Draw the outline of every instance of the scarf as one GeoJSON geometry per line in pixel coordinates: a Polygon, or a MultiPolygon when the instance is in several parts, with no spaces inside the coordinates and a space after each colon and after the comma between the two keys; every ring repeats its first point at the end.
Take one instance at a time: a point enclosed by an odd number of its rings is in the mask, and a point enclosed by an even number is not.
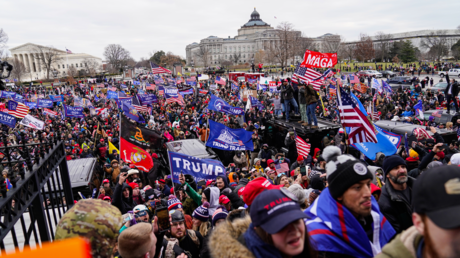
{"type": "Polygon", "coordinates": [[[282,256],[278,250],[273,246],[269,244],[264,242],[257,234],[254,229],[254,227],[252,223],[249,226],[248,230],[243,235],[245,240],[246,246],[254,255],[255,257],[274,258],[282,258],[282,256]]]}
{"type": "Polygon", "coordinates": [[[382,248],[396,233],[393,228],[380,211],[377,201],[371,196],[372,207],[371,214],[373,218],[373,242],[369,241],[368,236],[358,221],[347,208],[331,197],[328,187],[321,192],[321,194],[309,208],[305,212],[311,219],[306,220],[307,229],[310,236],[316,244],[317,251],[331,252],[348,255],[355,257],[373,257],[380,253],[382,248]]]}

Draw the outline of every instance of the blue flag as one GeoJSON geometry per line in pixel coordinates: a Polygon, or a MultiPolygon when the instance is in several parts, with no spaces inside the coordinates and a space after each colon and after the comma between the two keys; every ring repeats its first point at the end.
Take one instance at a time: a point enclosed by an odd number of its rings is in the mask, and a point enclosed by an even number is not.
{"type": "Polygon", "coordinates": [[[9,110],[16,111],[18,104],[16,101],[9,100],[8,103],[7,109],[9,110]]]}
{"type": "Polygon", "coordinates": [[[172,152],[168,152],[169,156],[171,172],[173,176],[173,182],[179,183],[179,176],[182,172],[182,174],[189,175],[193,176],[196,182],[203,180],[214,180],[218,176],[225,176],[225,168],[221,162],[217,160],[211,159],[201,159],[191,156],[180,153],[172,152]]]}
{"type": "Polygon", "coordinates": [[[424,119],[423,109],[423,105],[422,100],[419,100],[417,104],[413,106],[415,107],[414,108],[416,111],[416,115],[419,115],[421,119],[424,119]]]}
{"type": "Polygon", "coordinates": [[[3,124],[4,124],[12,128],[15,128],[16,122],[16,118],[13,116],[9,114],[2,112],[0,112],[0,123],[3,124]]]}
{"type": "Polygon", "coordinates": [[[126,116],[131,119],[137,122],[144,123],[145,123],[145,121],[141,115],[138,112],[131,104],[127,103],[123,103],[122,108],[123,111],[126,116]]]}
{"type": "Polygon", "coordinates": [[[359,99],[350,91],[350,96],[352,97],[352,101],[353,99],[355,106],[356,104],[358,105],[361,112],[366,116],[368,116],[368,115],[365,108],[364,107],[359,99]]]}
{"type": "Polygon", "coordinates": [[[107,99],[118,99],[118,95],[116,91],[109,91],[111,90],[107,91],[107,99]]]}
{"type": "Polygon", "coordinates": [[[263,109],[264,107],[264,105],[256,98],[252,96],[249,96],[249,98],[251,102],[252,107],[258,107],[259,109],[263,109]]]}
{"type": "Polygon", "coordinates": [[[99,101],[100,100],[96,95],[94,98],[95,101],[99,101]]]}
{"type": "Polygon", "coordinates": [[[223,150],[233,151],[237,150],[241,150],[243,151],[248,150],[253,151],[254,145],[252,140],[252,136],[253,132],[242,129],[231,129],[220,123],[209,120],[210,132],[209,137],[206,143],[206,146],[223,150]]]}
{"type": "Polygon", "coordinates": [[[208,106],[208,109],[233,115],[244,115],[244,110],[241,108],[234,107],[229,105],[228,103],[212,94],[211,95],[211,99],[208,106]]]}
{"type": "Polygon", "coordinates": [[[158,99],[156,95],[154,94],[137,94],[138,98],[141,104],[142,105],[146,105],[154,103],[158,103],[158,99]]]}
{"type": "Polygon", "coordinates": [[[130,105],[132,105],[132,99],[131,97],[127,97],[125,98],[119,98],[117,102],[119,107],[122,107],[124,103],[126,103],[130,105]]]}
{"type": "Polygon", "coordinates": [[[25,105],[29,107],[31,109],[37,108],[37,103],[35,102],[25,102],[25,105]]]}
{"type": "Polygon", "coordinates": [[[54,102],[63,102],[64,100],[63,96],[61,95],[49,95],[50,99],[54,102]]]}
{"type": "Polygon", "coordinates": [[[15,98],[16,94],[15,92],[3,91],[1,93],[1,98],[9,98],[13,99],[15,98]]]}
{"type": "MultiPolygon", "coordinates": [[[[407,156],[409,152],[409,147],[407,134],[406,132],[404,137],[405,143],[405,149],[407,156]]],[[[457,133],[458,135],[458,130],[457,133]]],[[[459,128],[460,130],[460,127],[459,128]]]]}
{"type": "Polygon", "coordinates": [[[83,109],[83,107],[75,107],[64,105],[65,116],[68,117],[84,118],[83,109]]]}
{"type": "Polygon", "coordinates": [[[120,91],[119,93],[118,91],[118,96],[119,98],[123,97],[127,97],[126,93],[122,91],[120,91]]]}
{"type": "Polygon", "coordinates": [[[378,142],[377,143],[367,142],[357,143],[351,145],[364,154],[367,157],[372,160],[376,160],[376,153],[381,152],[388,156],[395,154],[401,143],[402,138],[401,136],[387,131],[375,125],[374,125],[378,133],[376,134],[378,142]]]}
{"type": "Polygon", "coordinates": [[[384,91],[385,90],[391,94],[393,93],[392,90],[392,89],[388,83],[386,81],[382,80],[381,80],[384,91]]]}
{"type": "Polygon", "coordinates": [[[37,107],[40,108],[53,108],[53,101],[50,99],[38,99],[37,102],[37,107]]]}

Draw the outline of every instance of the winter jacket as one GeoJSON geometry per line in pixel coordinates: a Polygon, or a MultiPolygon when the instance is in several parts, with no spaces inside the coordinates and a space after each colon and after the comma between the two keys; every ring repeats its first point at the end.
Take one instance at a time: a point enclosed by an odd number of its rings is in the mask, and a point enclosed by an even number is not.
{"type": "Polygon", "coordinates": [[[278,98],[273,98],[272,97],[271,102],[274,103],[274,108],[277,109],[282,109],[281,99],[280,98],[276,99],[278,98]]]}
{"type": "Polygon", "coordinates": [[[308,105],[312,104],[317,103],[318,99],[317,96],[318,96],[316,91],[315,91],[311,85],[308,85],[305,90],[305,96],[307,105],[308,105]]]}
{"type": "MultiPolygon", "coordinates": [[[[387,178],[385,184],[382,188],[382,192],[379,201],[379,206],[381,211],[396,231],[398,233],[399,233],[413,225],[412,218],[412,210],[411,203],[406,202],[402,197],[397,194],[387,178]]],[[[407,185],[411,190],[414,183],[415,183],[415,179],[411,177],[408,177],[407,185]]]]}
{"type": "Polygon", "coordinates": [[[238,194],[238,190],[241,189],[241,188],[246,186],[249,182],[250,181],[246,178],[241,178],[243,179],[240,179],[237,185],[233,191],[234,193],[238,194]]]}
{"type": "Polygon", "coordinates": [[[272,153],[270,150],[261,149],[261,150],[258,155],[258,157],[261,161],[261,166],[263,167],[267,167],[267,163],[268,159],[271,159],[272,153]],[[265,159],[265,162],[262,161],[262,159],[265,159]]]}
{"type": "Polygon", "coordinates": [[[285,85],[287,86],[282,85],[279,87],[281,92],[281,95],[284,100],[288,100],[294,98],[294,90],[291,84],[285,85]]]}
{"type": "Polygon", "coordinates": [[[299,87],[299,104],[305,104],[303,105],[307,104],[306,100],[306,96],[305,91],[306,91],[305,87],[299,87]]]}
{"type": "Polygon", "coordinates": [[[136,205],[133,200],[133,191],[131,187],[128,184],[124,183],[121,185],[117,183],[114,191],[112,205],[116,206],[120,211],[123,214],[127,213],[127,212],[132,210],[135,206],[136,205]],[[130,197],[126,198],[123,196],[123,192],[127,187],[129,191],[129,196],[130,197]]]}
{"type": "Polygon", "coordinates": [[[416,229],[414,225],[398,235],[389,243],[382,248],[382,252],[375,257],[377,258],[416,258],[417,250],[423,238],[423,237],[416,229]]]}
{"type": "Polygon", "coordinates": [[[228,257],[237,258],[255,258],[255,256],[250,252],[248,248],[238,240],[241,239],[251,223],[251,220],[249,216],[247,216],[242,219],[237,219],[231,222],[227,220],[225,222],[214,228],[209,238],[209,242],[208,246],[210,250],[211,257],[216,258],[224,258],[228,257]]]}

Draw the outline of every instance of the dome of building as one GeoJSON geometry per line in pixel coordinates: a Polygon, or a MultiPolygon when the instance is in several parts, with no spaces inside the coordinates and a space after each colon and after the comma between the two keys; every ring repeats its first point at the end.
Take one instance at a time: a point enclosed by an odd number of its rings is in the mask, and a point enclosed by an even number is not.
{"type": "Polygon", "coordinates": [[[270,25],[266,23],[261,19],[260,18],[260,14],[256,11],[255,7],[254,10],[251,14],[251,19],[245,24],[241,27],[259,26],[270,26],[270,25]]]}

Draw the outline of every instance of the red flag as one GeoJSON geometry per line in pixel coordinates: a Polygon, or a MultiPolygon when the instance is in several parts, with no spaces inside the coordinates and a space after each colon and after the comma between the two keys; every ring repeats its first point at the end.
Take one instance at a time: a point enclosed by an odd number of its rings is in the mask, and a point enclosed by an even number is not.
{"type": "Polygon", "coordinates": [[[337,63],[337,53],[323,53],[307,50],[306,50],[303,61],[300,65],[301,67],[316,68],[330,68],[334,67],[337,63]]]}
{"type": "Polygon", "coordinates": [[[124,139],[125,138],[120,137],[120,151],[121,157],[125,162],[134,164],[136,167],[144,171],[144,172],[148,172],[153,166],[153,161],[151,155],[148,153],[143,149],[137,146],[132,144],[124,139]]]}

